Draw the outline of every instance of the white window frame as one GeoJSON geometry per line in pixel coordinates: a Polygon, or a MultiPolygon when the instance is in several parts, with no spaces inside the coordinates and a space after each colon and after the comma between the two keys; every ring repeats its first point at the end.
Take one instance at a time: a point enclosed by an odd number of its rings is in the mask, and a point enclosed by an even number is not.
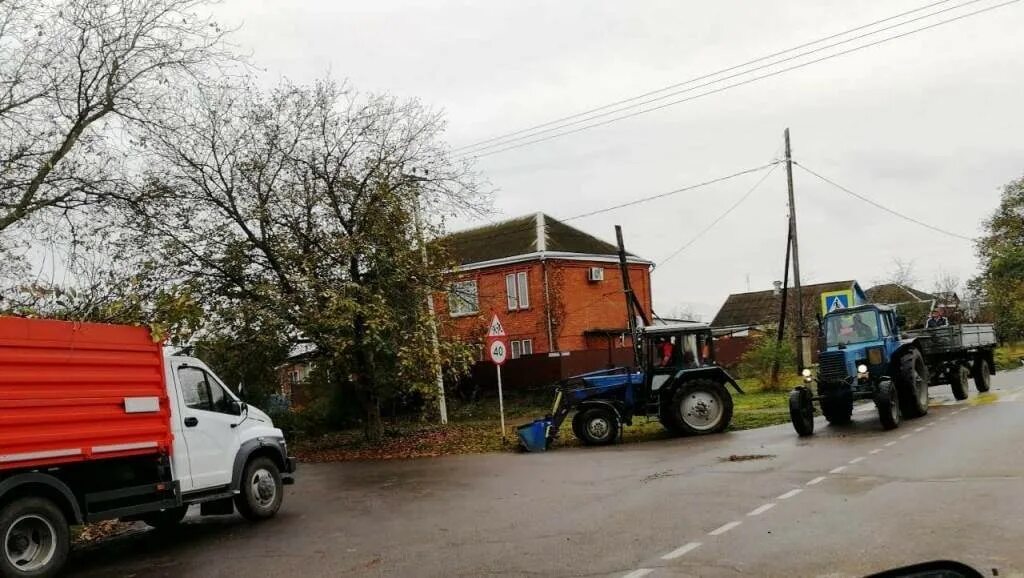
{"type": "Polygon", "coordinates": [[[479,313],[479,293],[477,280],[472,279],[470,280],[456,281],[451,284],[448,293],[449,316],[453,317],[459,317],[473,315],[479,313]],[[472,302],[466,295],[472,295],[472,302]],[[461,303],[464,307],[456,307],[461,303]],[[468,290],[469,286],[473,289],[468,290]]]}
{"type": "Polygon", "coordinates": [[[522,356],[521,343],[519,340],[512,340],[510,343],[511,355],[511,359],[517,359],[522,356]]]}
{"type": "Polygon", "coordinates": [[[521,342],[521,356],[532,355],[533,353],[533,348],[532,339],[522,339],[521,342]]]}
{"type": "Polygon", "coordinates": [[[509,311],[524,310],[528,309],[530,305],[529,293],[528,272],[524,271],[517,272],[506,274],[505,278],[507,301],[507,306],[509,311]]]}

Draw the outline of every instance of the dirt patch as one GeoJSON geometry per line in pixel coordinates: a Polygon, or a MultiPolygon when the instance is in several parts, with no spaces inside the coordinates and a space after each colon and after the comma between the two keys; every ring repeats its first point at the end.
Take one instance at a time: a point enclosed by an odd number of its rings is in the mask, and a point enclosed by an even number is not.
{"type": "Polygon", "coordinates": [[[774,459],[777,455],[767,454],[734,454],[727,457],[719,458],[721,462],[738,462],[767,459],[774,459]]]}

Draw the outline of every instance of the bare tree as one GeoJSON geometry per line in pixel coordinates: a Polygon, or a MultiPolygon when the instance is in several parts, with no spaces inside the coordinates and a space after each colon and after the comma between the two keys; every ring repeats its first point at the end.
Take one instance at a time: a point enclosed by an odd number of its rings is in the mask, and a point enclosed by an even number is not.
{"type": "Polygon", "coordinates": [[[907,260],[897,257],[893,259],[891,268],[887,274],[887,282],[898,285],[902,287],[913,287],[918,281],[916,273],[916,266],[914,260],[907,260]]]}
{"type": "Polygon", "coordinates": [[[132,125],[149,122],[176,103],[175,86],[198,79],[208,65],[224,61],[223,30],[202,13],[208,0],[7,0],[0,3],[0,133],[0,233],[30,216],[48,209],[73,209],[124,191],[114,182],[127,161],[132,125]]]}

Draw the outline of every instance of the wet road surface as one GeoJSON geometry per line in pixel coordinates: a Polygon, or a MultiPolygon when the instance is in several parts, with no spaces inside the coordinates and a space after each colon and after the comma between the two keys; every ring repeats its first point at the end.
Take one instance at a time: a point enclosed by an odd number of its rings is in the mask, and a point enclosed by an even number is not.
{"type": "Polygon", "coordinates": [[[932,388],[930,414],[882,432],[872,405],[857,409],[851,426],[829,427],[819,418],[813,438],[798,438],[789,424],[721,435],[591,449],[559,449],[544,454],[464,456],[395,462],[304,465],[277,518],[254,526],[234,517],[191,519],[174,533],[141,532],[74,552],[67,575],[82,578],[133,576],[275,577],[366,576],[763,576],[857,576],[915,562],[944,558],[963,561],[991,576],[1024,574],[1024,372],[995,375],[991,393],[955,403],[947,386],[932,388]]]}

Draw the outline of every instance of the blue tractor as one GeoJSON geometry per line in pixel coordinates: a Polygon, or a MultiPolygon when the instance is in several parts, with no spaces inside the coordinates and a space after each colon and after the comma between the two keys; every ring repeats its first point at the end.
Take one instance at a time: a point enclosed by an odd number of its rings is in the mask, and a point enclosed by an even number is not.
{"type": "Polygon", "coordinates": [[[882,305],[869,304],[830,312],[821,321],[822,344],[817,375],[813,377],[809,369],[803,370],[805,384],[794,389],[788,398],[792,424],[800,436],[812,435],[814,427],[814,401],[818,401],[822,413],[830,424],[850,423],[855,400],[874,400],[883,429],[897,428],[903,417],[914,418],[925,415],[928,410],[928,389],[930,380],[921,337],[901,335],[902,319],[893,308],[882,305]],[[812,390],[812,382],[816,382],[816,392],[812,390]]]}
{"type": "Polygon", "coordinates": [[[562,423],[572,414],[572,432],[586,445],[604,445],[614,443],[620,436],[622,426],[632,424],[636,416],[656,417],[667,430],[678,435],[697,435],[721,432],[729,426],[733,411],[733,402],[727,384],[742,394],[742,390],[726,370],[715,364],[713,339],[709,325],[700,323],[678,323],[638,328],[640,367],[619,367],[572,377],[557,384],[555,402],[550,414],[518,429],[520,445],[529,451],[543,451],[556,439],[562,423]]]}

